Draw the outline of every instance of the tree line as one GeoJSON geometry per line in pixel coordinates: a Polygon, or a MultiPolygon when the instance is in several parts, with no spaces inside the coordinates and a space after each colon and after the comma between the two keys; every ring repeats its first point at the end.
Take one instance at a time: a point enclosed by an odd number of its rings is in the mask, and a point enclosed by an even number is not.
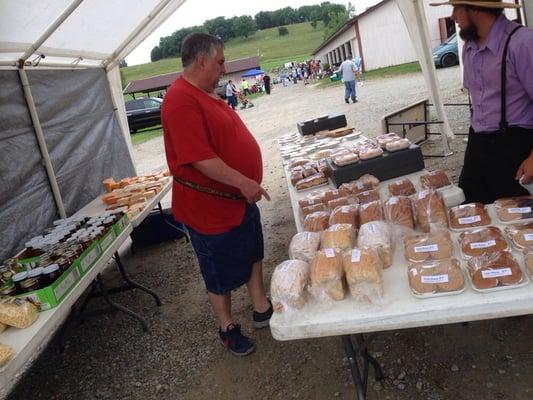
{"type": "Polygon", "coordinates": [[[154,47],[151,52],[151,62],[161,59],[181,56],[181,43],[188,34],[194,32],[205,32],[219,37],[224,41],[238,37],[246,38],[252,35],[258,30],[305,22],[310,22],[315,29],[319,20],[326,26],[326,32],[334,31],[349,18],[349,14],[353,11],[353,7],[331,3],[327,1],[317,5],[302,6],[296,9],[288,7],[272,11],[262,11],[256,14],[253,18],[248,15],[237,16],[227,19],[223,16],[207,20],[201,25],[183,28],[176,31],[170,35],[160,38],[159,45],[154,47]]]}

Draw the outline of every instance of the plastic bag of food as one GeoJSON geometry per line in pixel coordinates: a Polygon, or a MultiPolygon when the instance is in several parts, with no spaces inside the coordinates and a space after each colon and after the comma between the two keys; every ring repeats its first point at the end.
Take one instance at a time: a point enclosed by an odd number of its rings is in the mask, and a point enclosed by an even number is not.
{"type": "Polygon", "coordinates": [[[385,149],[389,152],[394,152],[406,149],[410,147],[411,143],[408,139],[404,138],[400,138],[400,139],[392,141],[386,144],[385,149]]]}
{"type": "Polygon", "coordinates": [[[316,190],[318,191],[313,191],[302,198],[298,200],[298,201],[300,208],[307,207],[318,204],[324,204],[324,193],[320,191],[316,190]]]}
{"type": "Polygon", "coordinates": [[[374,249],[368,248],[355,248],[350,250],[345,251],[343,255],[343,266],[350,293],[354,300],[374,303],[381,299],[383,294],[383,290],[381,273],[382,267],[380,257],[374,249]]]}
{"type": "Polygon", "coordinates": [[[291,240],[289,247],[289,257],[292,259],[296,259],[301,260],[306,262],[310,262],[315,256],[320,246],[320,233],[316,232],[302,232],[295,234],[291,240]]]}
{"type": "Polygon", "coordinates": [[[302,190],[315,187],[316,186],[327,184],[328,181],[325,175],[321,173],[316,174],[308,177],[298,181],[295,185],[296,190],[302,190]]]}
{"type": "Polygon", "coordinates": [[[292,170],[297,167],[306,165],[311,164],[312,166],[313,162],[313,161],[309,159],[304,158],[301,158],[292,160],[291,161],[288,166],[290,170],[292,170]]]}
{"type": "Polygon", "coordinates": [[[383,150],[379,147],[368,147],[364,148],[359,149],[359,158],[362,160],[367,160],[379,157],[383,155],[383,150]]]}
{"type": "Polygon", "coordinates": [[[327,211],[317,211],[306,216],[304,220],[304,230],[311,232],[319,232],[325,229],[329,226],[329,221],[330,213],[327,211]]]}
{"type": "Polygon", "coordinates": [[[533,223],[529,223],[525,224],[518,224],[510,225],[505,228],[505,232],[516,248],[522,250],[529,249],[533,249],[533,223]]]}
{"type": "Polygon", "coordinates": [[[11,358],[13,355],[13,351],[11,347],[0,343],[0,367],[4,366],[11,358]]]}
{"type": "Polygon", "coordinates": [[[406,261],[407,260],[414,263],[427,261],[428,260],[440,260],[453,257],[453,244],[450,235],[448,231],[443,230],[432,233],[408,236],[404,238],[404,248],[406,261]]]}
{"type": "Polygon", "coordinates": [[[470,231],[464,232],[459,235],[459,243],[463,254],[466,258],[475,256],[479,256],[485,253],[509,250],[508,245],[500,230],[496,227],[487,227],[475,229],[470,231]]]}
{"type": "Polygon", "coordinates": [[[0,299],[0,323],[22,329],[28,327],[35,322],[38,316],[38,308],[28,300],[11,297],[5,297],[0,299]]]}
{"type": "Polygon", "coordinates": [[[377,136],[375,139],[378,145],[383,149],[385,149],[387,144],[398,140],[402,138],[396,133],[385,133],[387,134],[382,134],[377,136]]]}
{"type": "Polygon", "coordinates": [[[474,289],[481,290],[493,289],[497,287],[509,287],[521,284],[527,279],[522,272],[521,268],[510,252],[503,251],[501,252],[485,253],[476,257],[472,257],[467,261],[467,265],[474,289]]]}
{"type": "Polygon", "coordinates": [[[528,272],[529,272],[530,276],[533,276],[533,251],[529,249],[525,249],[523,252],[524,262],[528,272]]]}
{"type": "Polygon", "coordinates": [[[368,223],[362,224],[359,231],[358,241],[357,243],[359,248],[363,248],[367,247],[375,249],[380,257],[384,268],[391,266],[392,262],[393,248],[392,235],[388,224],[382,221],[374,221],[368,223]]]}
{"type": "Polygon", "coordinates": [[[330,226],[336,224],[351,224],[355,228],[359,227],[358,218],[358,214],[359,206],[355,204],[349,204],[334,208],[330,215],[329,224],[330,226]]]}
{"type": "Polygon", "coordinates": [[[361,225],[373,221],[384,221],[384,215],[381,203],[378,199],[378,201],[374,201],[363,204],[360,205],[359,209],[359,213],[360,221],[361,225]]]}
{"type": "Polygon", "coordinates": [[[340,166],[344,166],[355,163],[359,161],[359,157],[356,154],[349,152],[348,153],[342,154],[337,155],[332,157],[332,160],[335,165],[340,166]]]}
{"type": "Polygon", "coordinates": [[[408,269],[409,285],[413,294],[424,297],[431,297],[436,293],[461,293],[465,287],[465,279],[458,260],[454,258],[440,260],[431,260],[420,263],[414,263],[410,265],[408,269]]]}
{"type": "Polygon", "coordinates": [[[326,301],[330,299],[337,301],[344,300],[344,295],[343,270],[342,253],[338,250],[327,248],[317,252],[315,257],[310,264],[311,285],[310,290],[314,297],[321,301],[326,301]]]}
{"type": "Polygon", "coordinates": [[[451,185],[449,178],[443,170],[438,169],[433,171],[430,171],[426,174],[420,176],[420,182],[423,188],[428,189],[436,189],[447,186],[451,185]]]}
{"type": "Polygon", "coordinates": [[[450,227],[457,230],[490,225],[491,220],[483,204],[481,203],[467,203],[469,204],[464,204],[453,207],[449,210],[449,217],[450,227]]]}
{"type": "Polygon", "coordinates": [[[333,209],[340,206],[344,206],[349,204],[349,201],[347,197],[342,197],[328,201],[328,208],[333,209]]]}
{"type": "Polygon", "coordinates": [[[332,189],[324,191],[324,202],[327,204],[329,201],[337,199],[343,197],[345,197],[350,194],[348,190],[346,189],[342,189],[338,188],[340,189],[332,189]]]}
{"type": "Polygon", "coordinates": [[[500,221],[505,222],[518,222],[521,220],[533,218],[533,196],[522,196],[520,197],[516,197],[499,199],[494,202],[495,210],[500,221]]]}
{"type": "Polygon", "coordinates": [[[322,231],[321,236],[321,249],[332,248],[344,250],[354,247],[356,232],[354,228],[351,224],[336,224],[331,226],[326,230],[322,231]]]}
{"type": "Polygon", "coordinates": [[[272,274],[271,285],[271,292],[273,307],[274,311],[278,313],[295,309],[301,309],[304,305],[306,301],[306,287],[309,276],[309,267],[308,263],[301,260],[286,260],[277,266],[272,274]]]}
{"type": "Polygon", "coordinates": [[[440,193],[434,190],[424,190],[411,197],[417,225],[418,224],[422,231],[426,232],[448,228],[447,212],[441,195],[440,193]]]}
{"type": "Polygon", "coordinates": [[[410,179],[406,178],[399,180],[389,184],[388,189],[391,196],[410,196],[416,193],[416,189],[414,185],[410,179]]]}
{"type": "Polygon", "coordinates": [[[354,194],[361,192],[378,188],[380,182],[377,178],[372,175],[368,174],[363,174],[359,179],[349,182],[342,184],[338,189],[346,189],[349,193],[354,194]]]}
{"type": "Polygon", "coordinates": [[[301,208],[302,212],[302,213],[304,217],[315,212],[322,211],[327,211],[327,209],[325,205],[321,203],[316,204],[304,207],[301,208]]]}
{"type": "Polygon", "coordinates": [[[304,179],[303,172],[299,170],[295,170],[290,172],[290,177],[291,183],[294,187],[296,184],[296,183],[303,179],[304,179]]]}
{"type": "Polygon", "coordinates": [[[375,201],[379,201],[380,199],[380,195],[378,190],[373,189],[371,190],[363,191],[358,193],[354,196],[357,201],[361,204],[369,203],[370,202],[375,201]]]}
{"type": "Polygon", "coordinates": [[[384,212],[385,218],[389,223],[403,226],[407,228],[414,229],[414,224],[411,201],[408,197],[402,196],[393,196],[388,199],[384,204],[384,212]]]}
{"type": "Polygon", "coordinates": [[[316,164],[307,164],[303,166],[303,170],[302,171],[304,178],[306,178],[314,175],[318,173],[318,171],[315,167],[316,164]]]}
{"type": "Polygon", "coordinates": [[[2,333],[7,327],[7,325],[0,323],[0,333],[2,333]]]}

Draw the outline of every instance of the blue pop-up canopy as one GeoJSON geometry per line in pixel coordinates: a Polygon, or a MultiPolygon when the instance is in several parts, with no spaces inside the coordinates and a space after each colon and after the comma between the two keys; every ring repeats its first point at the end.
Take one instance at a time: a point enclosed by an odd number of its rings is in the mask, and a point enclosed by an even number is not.
{"type": "Polygon", "coordinates": [[[265,74],[265,72],[259,69],[251,69],[242,74],[241,77],[247,77],[260,75],[265,74]]]}

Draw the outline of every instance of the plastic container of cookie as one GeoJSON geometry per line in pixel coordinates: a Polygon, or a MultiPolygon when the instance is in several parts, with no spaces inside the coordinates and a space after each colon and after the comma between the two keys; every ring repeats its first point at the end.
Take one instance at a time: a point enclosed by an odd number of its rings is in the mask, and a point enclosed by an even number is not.
{"type": "Polygon", "coordinates": [[[524,265],[525,265],[528,275],[533,279],[533,250],[529,249],[525,249],[522,254],[523,254],[524,265]]]}
{"type": "Polygon", "coordinates": [[[419,263],[411,263],[408,267],[408,280],[411,293],[415,298],[423,299],[461,294],[466,289],[466,278],[459,261],[455,257],[441,260],[432,260],[419,263]]]}
{"type": "Polygon", "coordinates": [[[529,249],[533,251],[533,223],[526,223],[522,224],[515,224],[506,226],[504,230],[507,237],[516,249],[521,251],[529,249]]]}
{"type": "Polygon", "coordinates": [[[448,231],[446,230],[441,230],[433,233],[412,235],[404,237],[404,251],[405,259],[410,263],[422,263],[430,261],[441,260],[451,258],[454,256],[454,248],[452,240],[448,231]]]}
{"type": "Polygon", "coordinates": [[[500,229],[493,226],[483,227],[463,232],[458,235],[458,243],[461,254],[465,260],[469,260],[470,258],[480,256],[487,253],[492,253],[502,251],[510,251],[510,247],[505,237],[500,229]]]}
{"type": "Polygon", "coordinates": [[[494,203],[494,209],[499,221],[503,224],[512,224],[533,222],[533,196],[522,196],[516,197],[498,199],[494,203]]]}
{"type": "Polygon", "coordinates": [[[529,282],[529,278],[515,258],[509,251],[502,251],[501,252],[487,253],[475,257],[471,257],[466,263],[470,284],[475,291],[483,293],[511,289],[526,286],[529,282]]]}
{"type": "Polygon", "coordinates": [[[463,204],[453,207],[448,210],[448,220],[450,229],[455,232],[462,232],[476,228],[490,226],[492,222],[486,207],[480,203],[469,203],[467,204],[463,204]]]}

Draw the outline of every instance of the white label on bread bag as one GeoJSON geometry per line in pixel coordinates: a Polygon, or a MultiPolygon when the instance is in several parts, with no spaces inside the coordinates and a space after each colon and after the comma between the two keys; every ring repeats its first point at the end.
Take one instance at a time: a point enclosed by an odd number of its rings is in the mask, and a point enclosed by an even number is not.
{"type": "Polygon", "coordinates": [[[430,252],[435,252],[439,250],[438,244],[434,244],[430,245],[416,246],[414,248],[415,253],[430,252]]]}
{"type": "Polygon", "coordinates": [[[482,221],[481,220],[481,217],[478,215],[475,216],[459,218],[458,219],[459,224],[463,225],[464,224],[469,224],[482,221]]]}
{"type": "Polygon", "coordinates": [[[419,200],[423,199],[424,198],[428,195],[429,191],[425,190],[424,191],[420,191],[417,196],[419,200]]]}
{"type": "Polygon", "coordinates": [[[350,210],[348,206],[342,206],[341,209],[341,213],[347,214],[350,213],[350,210]]]}
{"type": "Polygon", "coordinates": [[[531,233],[528,233],[524,234],[524,240],[527,241],[532,241],[533,239],[533,234],[531,233]]]}
{"type": "Polygon", "coordinates": [[[530,213],[531,211],[531,207],[517,207],[515,208],[509,208],[508,207],[507,212],[511,214],[515,214],[530,213]]]}
{"type": "Polygon", "coordinates": [[[373,234],[377,234],[376,228],[375,228],[374,224],[370,223],[368,225],[368,230],[373,234]]]}
{"type": "Polygon", "coordinates": [[[363,183],[364,182],[358,181],[357,181],[355,185],[358,189],[363,189],[365,187],[363,183]]]}
{"type": "Polygon", "coordinates": [[[311,233],[309,232],[304,232],[304,240],[306,241],[310,241],[311,235],[311,233]]]}
{"type": "Polygon", "coordinates": [[[398,202],[398,198],[396,197],[391,197],[388,201],[389,204],[392,205],[397,204],[398,202]]]}
{"type": "Polygon", "coordinates": [[[512,275],[512,273],[511,268],[501,268],[497,269],[493,269],[485,270],[481,271],[483,279],[486,279],[499,277],[512,275]]]}
{"type": "Polygon", "coordinates": [[[425,276],[421,276],[421,281],[422,283],[431,284],[448,283],[448,274],[442,274],[444,275],[425,276]]]}
{"type": "Polygon", "coordinates": [[[331,258],[335,257],[335,253],[333,248],[326,248],[325,250],[325,254],[327,258],[331,258]]]}
{"type": "Polygon", "coordinates": [[[351,253],[351,262],[360,262],[361,256],[361,251],[358,249],[353,249],[351,253]]]}
{"type": "Polygon", "coordinates": [[[471,249],[481,249],[491,247],[496,245],[496,241],[494,240],[487,240],[489,241],[471,243],[470,246],[471,249]]]}

